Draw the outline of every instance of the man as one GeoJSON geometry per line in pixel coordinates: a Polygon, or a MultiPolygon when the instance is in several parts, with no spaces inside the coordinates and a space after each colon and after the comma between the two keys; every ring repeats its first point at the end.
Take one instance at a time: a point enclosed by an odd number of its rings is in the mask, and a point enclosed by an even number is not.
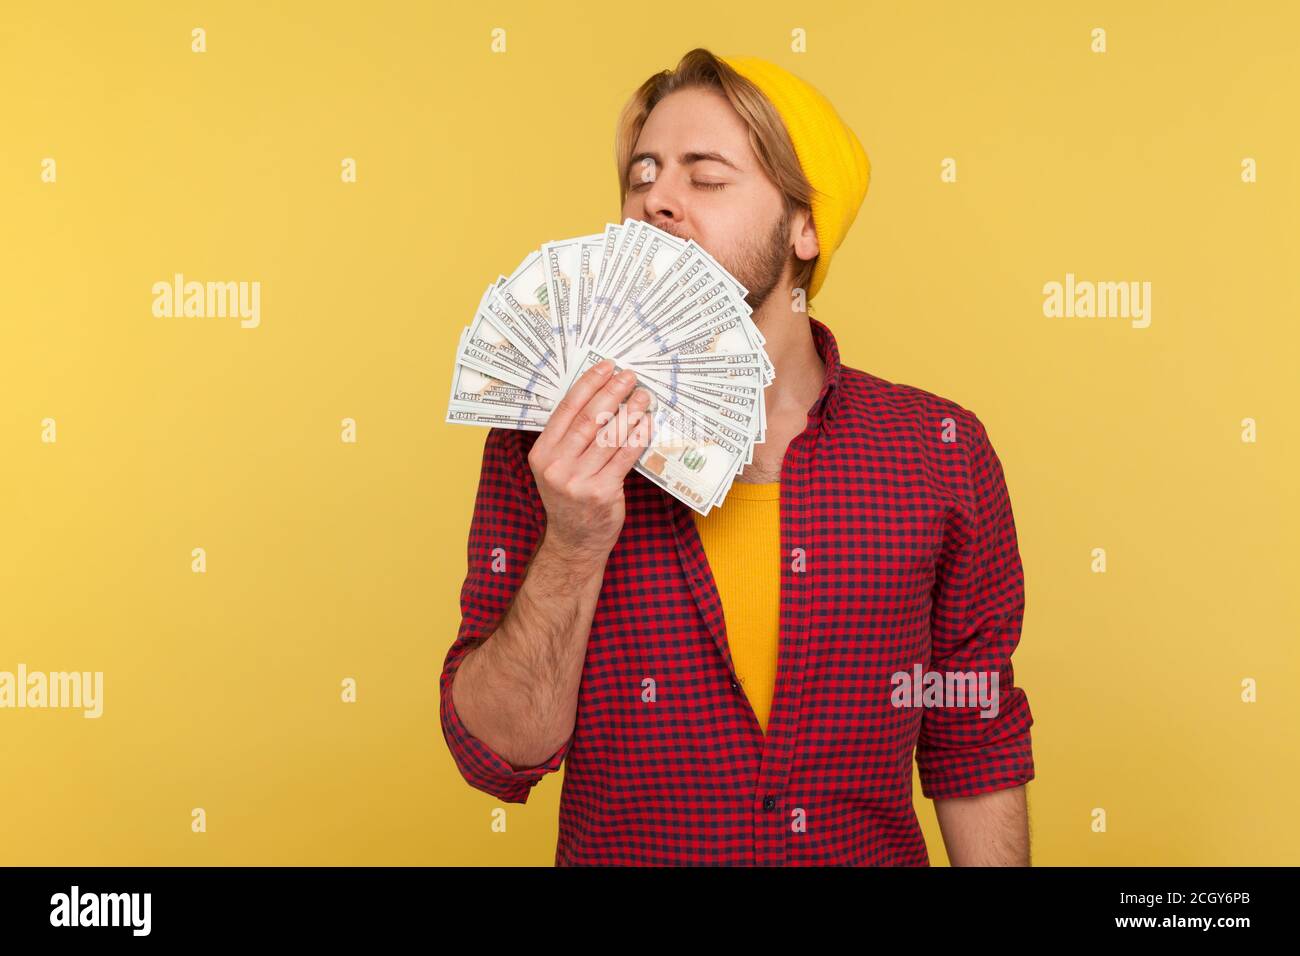
{"type": "Polygon", "coordinates": [[[1034,777],[1027,698],[1014,684],[1010,656],[1020,636],[1025,592],[1015,530],[1001,465],[977,416],[952,401],[842,365],[834,335],[802,306],[817,293],[866,192],[870,165],[857,139],[817,90],[771,63],[696,50],[642,85],[622,113],[617,141],[624,214],[701,244],[751,291],[749,301],[777,374],[766,392],[768,433],[722,505],[703,517],[632,470],[653,429],[642,392],[601,364],[577,379],[541,432],[492,428],[486,440],[461,599],[463,619],[441,677],[441,723],[454,759],[468,783],[507,802],[525,802],[532,786],[566,760],[556,865],[929,865],[912,798],[913,752],[925,796],[933,798],[948,854],[955,865],[1028,865],[1025,783],[1034,777]],[[995,690],[993,706],[975,705],[975,683],[995,690]],[[969,700],[941,693],[966,686],[969,700]]]}

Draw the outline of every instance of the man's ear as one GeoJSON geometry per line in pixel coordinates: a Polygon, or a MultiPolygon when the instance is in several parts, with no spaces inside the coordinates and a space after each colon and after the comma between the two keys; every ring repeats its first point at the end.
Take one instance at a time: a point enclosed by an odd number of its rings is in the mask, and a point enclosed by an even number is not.
{"type": "Polygon", "coordinates": [[[819,244],[810,209],[801,209],[796,212],[792,225],[795,231],[794,244],[795,253],[798,258],[806,261],[814,258],[820,253],[819,244]]]}

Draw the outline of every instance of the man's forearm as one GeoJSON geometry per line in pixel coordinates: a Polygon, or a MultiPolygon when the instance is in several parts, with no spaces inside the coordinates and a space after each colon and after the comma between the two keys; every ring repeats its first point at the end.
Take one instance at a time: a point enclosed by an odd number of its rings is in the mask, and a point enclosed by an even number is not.
{"type": "Polygon", "coordinates": [[[1030,866],[1030,841],[1025,786],[1021,786],[971,797],[934,800],[938,820],[950,862],[952,866],[1030,866]]]}
{"type": "Polygon", "coordinates": [[[566,549],[544,536],[528,567],[515,598],[495,633],[464,656],[451,687],[457,712],[468,731],[518,769],[536,766],[560,749],[574,730],[578,693],[591,624],[603,580],[608,554],[600,555],[566,549]]]}

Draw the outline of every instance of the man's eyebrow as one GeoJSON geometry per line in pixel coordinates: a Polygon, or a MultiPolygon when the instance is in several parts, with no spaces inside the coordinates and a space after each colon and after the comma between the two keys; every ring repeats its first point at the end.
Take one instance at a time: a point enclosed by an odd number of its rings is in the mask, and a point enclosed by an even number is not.
{"type": "MultiPolygon", "coordinates": [[[[680,155],[678,159],[679,163],[687,165],[700,161],[714,161],[722,163],[739,172],[744,172],[737,165],[721,153],[714,151],[688,151],[680,155]]],[[[639,163],[646,159],[651,159],[657,166],[662,164],[660,155],[652,151],[643,151],[633,156],[629,161],[626,173],[630,174],[634,165],[639,163]]]]}

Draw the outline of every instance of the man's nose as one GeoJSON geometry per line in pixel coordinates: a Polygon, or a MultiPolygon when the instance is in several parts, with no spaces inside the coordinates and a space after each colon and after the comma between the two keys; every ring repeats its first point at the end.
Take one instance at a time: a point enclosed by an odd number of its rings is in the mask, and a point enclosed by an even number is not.
{"type": "Polygon", "coordinates": [[[645,220],[666,231],[672,232],[681,225],[684,214],[684,207],[676,191],[663,179],[652,180],[643,193],[645,220]]]}
{"type": "Polygon", "coordinates": [[[680,215],[667,208],[661,207],[654,209],[647,207],[643,220],[685,242],[689,237],[685,235],[684,221],[680,215]]]}

